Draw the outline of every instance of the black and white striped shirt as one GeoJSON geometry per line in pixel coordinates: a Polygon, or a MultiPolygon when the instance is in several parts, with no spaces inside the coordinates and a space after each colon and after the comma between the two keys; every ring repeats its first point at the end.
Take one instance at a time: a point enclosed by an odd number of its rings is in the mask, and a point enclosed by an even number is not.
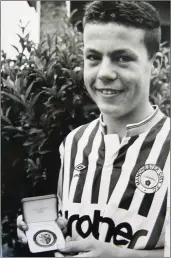
{"type": "Polygon", "coordinates": [[[167,192],[169,181],[169,175],[170,167],[169,162],[170,138],[169,136],[170,124],[169,118],[165,117],[157,107],[153,115],[136,124],[128,125],[126,135],[120,143],[118,135],[114,134],[105,134],[105,126],[102,121],[101,117],[88,124],[79,127],[71,132],[60,146],[61,159],[62,163],[58,183],[58,195],[61,200],[63,214],[68,220],[68,233],[72,235],[75,239],[94,237],[102,241],[110,242],[123,247],[138,249],[152,249],[164,246],[165,218],[166,210],[167,192]]]}

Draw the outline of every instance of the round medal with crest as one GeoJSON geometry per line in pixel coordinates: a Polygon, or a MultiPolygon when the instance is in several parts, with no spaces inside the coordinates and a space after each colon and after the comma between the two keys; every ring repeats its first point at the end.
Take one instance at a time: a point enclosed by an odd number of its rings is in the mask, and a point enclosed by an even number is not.
{"type": "Polygon", "coordinates": [[[52,232],[48,230],[42,230],[38,231],[34,236],[33,239],[35,243],[39,246],[44,247],[52,246],[56,241],[57,239],[56,235],[52,232]]]}
{"type": "Polygon", "coordinates": [[[157,165],[151,164],[147,164],[143,166],[137,171],[135,178],[135,183],[138,189],[144,193],[150,194],[151,193],[157,192],[161,187],[163,182],[164,176],[162,171],[157,165]]]}

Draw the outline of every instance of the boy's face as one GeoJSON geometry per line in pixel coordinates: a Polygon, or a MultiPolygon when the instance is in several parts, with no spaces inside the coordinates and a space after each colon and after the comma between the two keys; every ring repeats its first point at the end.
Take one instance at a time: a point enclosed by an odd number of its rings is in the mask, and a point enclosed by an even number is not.
{"type": "Polygon", "coordinates": [[[84,31],[84,82],[89,93],[99,108],[102,113],[108,115],[119,118],[125,115],[138,113],[148,105],[149,95],[149,87],[152,64],[152,60],[149,60],[147,50],[144,44],[144,31],[133,27],[129,27],[113,23],[101,24],[86,24],[84,31]]]}

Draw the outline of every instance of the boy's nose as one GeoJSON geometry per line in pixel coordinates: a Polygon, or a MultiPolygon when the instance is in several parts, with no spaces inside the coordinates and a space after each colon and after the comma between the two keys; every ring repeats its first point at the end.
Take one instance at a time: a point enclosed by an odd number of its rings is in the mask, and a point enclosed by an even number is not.
{"type": "Polygon", "coordinates": [[[104,57],[99,67],[98,76],[97,74],[97,79],[99,79],[100,80],[104,82],[102,83],[110,83],[112,81],[116,80],[117,76],[117,74],[115,70],[114,63],[113,65],[110,59],[106,57],[105,59],[104,57]]]}

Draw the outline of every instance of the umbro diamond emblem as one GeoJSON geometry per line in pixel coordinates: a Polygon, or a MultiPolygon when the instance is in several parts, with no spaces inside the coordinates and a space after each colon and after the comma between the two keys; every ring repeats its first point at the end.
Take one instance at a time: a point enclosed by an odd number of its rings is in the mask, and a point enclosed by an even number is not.
{"type": "Polygon", "coordinates": [[[80,171],[86,168],[87,167],[83,164],[82,163],[78,164],[75,168],[75,170],[80,171]]]}

